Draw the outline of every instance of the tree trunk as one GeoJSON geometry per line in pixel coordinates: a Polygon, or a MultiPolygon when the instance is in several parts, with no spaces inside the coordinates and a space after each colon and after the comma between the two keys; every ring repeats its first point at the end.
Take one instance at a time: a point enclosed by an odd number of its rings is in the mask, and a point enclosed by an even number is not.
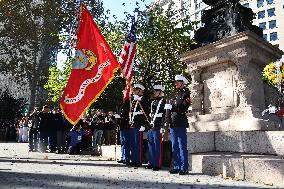
{"type": "Polygon", "coordinates": [[[37,82],[35,80],[31,80],[29,83],[30,91],[30,100],[29,111],[30,113],[33,109],[35,105],[36,95],[37,82]]]}

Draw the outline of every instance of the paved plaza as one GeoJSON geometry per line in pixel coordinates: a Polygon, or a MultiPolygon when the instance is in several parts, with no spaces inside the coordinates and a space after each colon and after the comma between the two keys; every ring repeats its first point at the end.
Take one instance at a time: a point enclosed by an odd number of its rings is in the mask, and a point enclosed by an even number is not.
{"type": "Polygon", "coordinates": [[[28,145],[25,143],[0,143],[0,189],[13,188],[21,189],[44,188],[48,188],[55,189],[59,188],[76,189],[83,189],[94,188],[98,189],[111,188],[111,189],[118,188],[135,188],[144,189],[148,188],[159,189],[218,189],[242,189],[249,188],[253,189],[264,188],[278,188],[275,186],[268,186],[263,184],[244,181],[238,181],[230,179],[224,179],[219,176],[215,177],[191,173],[192,174],[184,176],[174,175],[170,175],[166,169],[155,172],[142,168],[135,169],[126,167],[116,162],[99,157],[89,156],[79,156],[63,154],[46,153],[44,154],[35,152],[31,153],[28,152],[28,145]]]}

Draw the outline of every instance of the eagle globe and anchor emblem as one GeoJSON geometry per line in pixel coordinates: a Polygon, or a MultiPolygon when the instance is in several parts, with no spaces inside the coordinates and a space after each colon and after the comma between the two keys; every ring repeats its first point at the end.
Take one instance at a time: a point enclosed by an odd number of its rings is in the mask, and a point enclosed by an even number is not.
{"type": "MultiPolygon", "coordinates": [[[[82,70],[91,71],[96,64],[98,59],[96,55],[93,51],[84,49],[77,49],[75,53],[75,58],[73,62],[72,63],[72,70],[82,70]]],[[[76,96],[71,98],[70,98],[68,93],[64,98],[64,102],[67,104],[74,104],[78,102],[84,97],[85,93],[86,90],[89,85],[95,83],[99,81],[102,75],[103,69],[110,65],[111,65],[110,61],[108,60],[104,62],[99,64],[96,74],[94,77],[86,79],[81,84],[78,92],[76,96]]],[[[107,55],[105,46],[102,43],[101,45],[107,55]]]]}
{"type": "Polygon", "coordinates": [[[72,69],[84,69],[90,71],[91,71],[94,66],[97,62],[97,57],[93,51],[84,49],[77,49],[75,52],[75,58],[72,64],[72,69]]]}

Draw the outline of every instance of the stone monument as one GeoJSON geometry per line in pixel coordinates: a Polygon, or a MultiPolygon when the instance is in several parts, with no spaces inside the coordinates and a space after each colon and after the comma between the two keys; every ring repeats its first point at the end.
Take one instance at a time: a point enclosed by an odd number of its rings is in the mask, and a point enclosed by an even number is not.
{"type": "Polygon", "coordinates": [[[189,116],[190,126],[188,136],[189,163],[192,167],[192,171],[213,175],[223,174],[227,176],[267,183],[271,183],[284,186],[284,162],[281,158],[284,154],[284,126],[279,118],[273,115],[264,117],[260,114],[266,109],[269,104],[275,105],[279,97],[277,90],[268,86],[261,78],[261,73],[266,64],[281,58],[283,52],[260,37],[261,33],[257,28],[248,24],[239,29],[237,23],[252,23],[252,16],[245,18],[241,13],[248,10],[242,8],[237,0],[230,1],[224,0],[204,0],[204,2],[213,5],[212,9],[205,12],[201,19],[207,19],[203,29],[199,30],[196,36],[209,36],[204,38],[197,38],[197,45],[192,50],[181,55],[181,60],[188,64],[188,70],[192,78],[192,82],[190,86],[192,105],[192,112],[189,116]],[[223,28],[230,28],[227,32],[222,32],[223,28]],[[216,17],[222,21],[215,23],[216,17]],[[227,27],[228,23],[234,23],[227,27]]]}

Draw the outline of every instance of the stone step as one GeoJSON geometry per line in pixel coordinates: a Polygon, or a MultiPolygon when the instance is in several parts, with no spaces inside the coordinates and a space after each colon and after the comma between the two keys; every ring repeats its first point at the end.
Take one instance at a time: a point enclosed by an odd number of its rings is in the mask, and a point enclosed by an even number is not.
{"type": "Polygon", "coordinates": [[[257,130],[272,131],[279,131],[284,130],[284,127],[281,127],[281,124],[283,124],[280,119],[276,120],[277,118],[273,117],[274,119],[267,120],[258,118],[247,118],[239,116],[237,117],[232,117],[228,118],[228,115],[218,114],[205,114],[207,115],[190,116],[188,117],[189,121],[189,128],[190,132],[199,132],[222,131],[253,131],[257,130]]]}
{"type": "MultiPolygon", "coordinates": [[[[100,152],[103,158],[105,158],[113,160],[120,160],[121,158],[121,146],[119,145],[112,145],[108,146],[104,145],[105,146],[101,146],[100,152]]],[[[162,166],[166,167],[170,167],[171,161],[171,143],[167,141],[164,141],[162,145],[162,166]]],[[[148,162],[148,158],[147,145],[146,148],[143,148],[143,155],[142,159],[143,163],[147,163],[148,162]]]]}
{"type": "Polygon", "coordinates": [[[120,145],[102,145],[101,147],[96,150],[98,151],[90,150],[84,150],[80,153],[83,155],[101,156],[105,159],[115,160],[119,160],[121,157],[121,149],[120,145]]]}
{"type": "Polygon", "coordinates": [[[255,154],[280,155],[284,155],[284,131],[223,131],[217,132],[188,132],[188,147],[189,153],[194,153],[215,151],[228,152],[233,152],[255,154]]]}
{"type": "Polygon", "coordinates": [[[207,153],[198,153],[189,155],[189,164],[192,172],[196,173],[200,173],[213,176],[220,175],[224,177],[230,177],[238,179],[245,180],[262,183],[269,184],[277,186],[284,187],[284,160],[282,156],[263,155],[253,154],[232,153],[220,152],[209,152],[207,153]]]}
{"type": "Polygon", "coordinates": [[[101,146],[101,153],[102,157],[109,158],[113,160],[119,160],[121,157],[121,146],[119,145],[105,145],[101,146]]]}

